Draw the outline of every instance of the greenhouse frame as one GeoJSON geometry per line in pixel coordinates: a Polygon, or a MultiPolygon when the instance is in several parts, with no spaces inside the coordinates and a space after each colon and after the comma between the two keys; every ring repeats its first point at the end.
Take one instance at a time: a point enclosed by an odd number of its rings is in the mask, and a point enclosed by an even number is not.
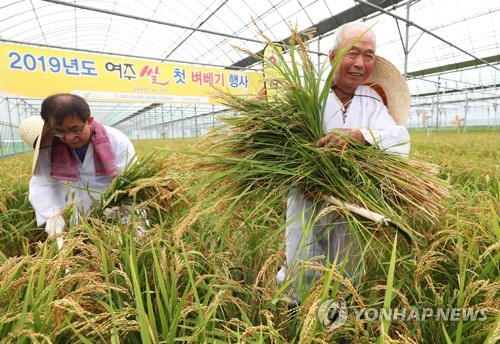
{"type": "MultiPolygon", "coordinates": [[[[407,79],[411,94],[411,106],[407,128],[432,131],[446,129],[466,130],[472,127],[499,128],[500,74],[500,2],[491,0],[470,1],[460,0],[282,0],[270,1],[226,0],[208,1],[120,0],[106,1],[84,0],[3,0],[0,4],[0,38],[2,77],[0,93],[0,157],[30,150],[19,138],[17,127],[24,118],[39,114],[42,99],[52,93],[67,92],[79,93],[76,79],[82,79],[85,66],[73,64],[97,61],[122,61],[120,66],[131,66],[132,62],[191,71],[191,80],[195,70],[203,70],[204,76],[237,73],[261,74],[262,66],[255,58],[244,53],[242,49],[258,54],[263,52],[265,42],[259,31],[272,40],[286,45],[292,27],[312,33],[308,47],[319,68],[326,62],[337,28],[346,22],[359,21],[373,27],[377,37],[377,54],[392,61],[407,79]],[[51,73],[64,79],[70,89],[43,77],[51,73]],[[25,72],[20,78],[12,78],[16,68],[25,72]]],[[[136,86],[126,93],[116,84],[116,91],[130,96],[125,100],[116,95],[88,99],[93,115],[99,122],[123,130],[132,140],[190,138],[202,136],[219,125],[218,117],[229,111],[206,97],[195,95],[169,98],[169,84],[160,82],[163,76],[152,67],[141,71],[141,77],[148,77],[152,87],[136,86]]],[[[117,73],[117,64],[106,64],[109,72],[117,73]]],[[[90,91],[102,81],[87,84],[90,91]]],[[[204,78],[198,84],[214,82],[204,78]]]]}

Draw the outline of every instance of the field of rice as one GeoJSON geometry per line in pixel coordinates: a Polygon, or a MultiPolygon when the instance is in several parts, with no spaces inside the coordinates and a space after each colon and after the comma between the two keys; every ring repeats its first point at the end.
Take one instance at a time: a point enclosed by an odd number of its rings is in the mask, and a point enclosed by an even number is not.
{"type": "Polygon", "coordinates": [[[437,164],[440,168],[439,177],[451,184],[452,193],[437,221],[415,229],[424,235],[418,243],[409,243],[391,227],[372,228],[366,235],[365,273],[360,283],[353,285],[341,275],[335,267],[316,266],[323,274],[302,304],[292,312],[287,311],[291,288],[276,283],[276,273],[284,260],[284,212],[286,201],[283,197],[271,197],[265,187],[245,198],[244,193],[222,197],[217,191],[217,180],[199,164],[200,157],[195,153],[201,140],[134,141],[141,162],[113,184],[104,199],[107,205],[127,203],[137,210],[127,224],[103,219],[100,212],[104,204],[100,204],[89,216],[81,217],[66,229],[64,246],[59,252],[54,239],[47,239],[43,228],[37,228],[27,196],[32,153],[0,160],[0,343],[334,343],[343,338],[355,343],[496,343],[500,338],[500,259],[499,194],[499,135],[497,131],[470,131],[412,132],[412,158],[437,164]],[[331,326],[318,318],[318,310],[323,301],[340,297],[347,299],[352,309],[461,310],[476,312],[476,318],[459,315],[454,317],[359,318],[352,310],[342,326],[331,326]],[[136,231],[139,224],[147,230],[141,236],[136,231]],[[147,223],[137,214],[148,213],[147,223]],[[348,287],[339,291],[339,281],[348,287]]]}

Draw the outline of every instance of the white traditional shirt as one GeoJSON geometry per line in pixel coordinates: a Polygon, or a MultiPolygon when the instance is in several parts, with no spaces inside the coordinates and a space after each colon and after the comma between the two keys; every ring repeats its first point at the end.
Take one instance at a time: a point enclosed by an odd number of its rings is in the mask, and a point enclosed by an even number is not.
{"type": "Polygon", "coordinates": [[[334,93],[330,92],[327,102],[324,117],[324,127],[325,133],[336,128],[342,128],[359,129],[362,133],[365,140],[372,144],[376,144],[379,149],[407,156],[410,150],[410,137],[408,131],[405,127],[397,125],[393,118],[389,113],[381,98],[376,91],[367,86],[358,86],[352,100],[345,113],[345,124],[342,115],[343,106],[334,93]]]}
{"type": "MultiPolygon", "coordinates": [[[[94,201],[100,200],[101,192],[108,188],[114,177],[104,175],[100,176],[96,175],[94,163],[94,147],[90,141],[83,163],[76,157],[76,153],[72,150],[79,165],[79,176],[76,182],[57,181],[50,178],[51,164],[51,134],[41,142],[39,155],[36,164],[34,174],[29,183],[29,199],[36,213],[37,226],[42,226],[48,218],[60,213],[67,204],[74,201],[80,213],[86,213],[94,201]]],[[[125,134],[114,128],[105,126],[106,131],[113,151],[116,165],[120,174],[123,171],[129,161],[135,158],[135,150],[131,142],[125,134]]]]}
{"type": "MultiPolygon", "coordinates": [[[[311,201],[307,200],[297,188],[293,188],[288,195],[286,219],[287,223],[286,232],[286,251],[287,265],[278,271],[277,279],[278,283],[283,283],[287,273],[287,269],[293,270],[298,261],[320,256],[338,259],[337,264],[342,262],[348,253],[348,264],[356,263],[355,252],[361,252],[350,232],[345,220],[337,220],[333,229],[328,231],[328,236],[324,234],[326,217],[320,218],[310,231],[304,232],[303,225],[312,219],[316,219],[318,214],[322,211],[324,205],[316,205],[311,201]]],[[[407,156],[410,150],[409,135],[407,129],[402,126],[397,125],[380,98],[376,91],[366,86],[359,86],[344,116],[342,115],[343,106],[335,94],[331,92],[328,97],[323,120],[323,125],[325,133],[333,129],[359,129],[362,133],[365,140],[383,150],[407,156]]],[[[309,285],[315,279],[316,270],[306,270],[305,281],[300,282],[309,285]]],[[[352,267],[346,267],[348,275],[353,273],[352,267]]],[[[297,288],[299,284],[298,277],[294,277],[297,288]]],[[[291,298],[296,298],[295,290],[291,298]]],[[[329,212],[329,216],[335,213],[329,212]]]]}

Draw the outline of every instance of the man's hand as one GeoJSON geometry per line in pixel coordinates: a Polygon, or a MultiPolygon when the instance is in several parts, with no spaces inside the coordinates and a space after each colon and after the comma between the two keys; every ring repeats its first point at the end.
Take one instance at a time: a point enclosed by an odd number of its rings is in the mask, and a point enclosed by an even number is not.
{"type": "MultiPolygon", "coordinates": [[[[64,218],[60,215],[55,215],[47,220],[46,223],[45,231],[48,233],[49,237],[56,235],[59,235],[63,233],[66,225],[65,222],[64,218]]],[[[59,250],[62,248],[63,244],[63,238],[61,237],[56,238],[59,250]]]]}
{"type": "MultiPolygon", "coordinates": [[[[108,219],[113,220],[119,220],[123,224],[128,223],[131,219],[132,205],[123,205],[121,206],[117,206],[105,208],[103,211],[103,216],[108,219]]],[[[145,233],[147,229],[143,226],[149,227],[149,222],[146,211],[143,209],[136,209],[135,211],[137,230],[139,236],[145,233]]]]}
{"type": "Polygon", "coordinates": [[[65,222],[64,218],[60,215],[56,215],[52,217],[48,219],[47,218],[45,230],[48,234],[50,236],[63,233],[65,228],[65,222]]]}
{"type": "Polygon", "coordinates": [[[315,145],[318,149],[320,147],[331,148],[336,147],[340,148],[344,148],[347,144],[347,139],[356,140],[366,145],[371,145],[364,138],[364,137],[360,130],[354,130],[341,128],[337,128],[332,132],[328,132],[325,136],[317,141],[315,145]]]}
{"type": "Polygon", "coordinates": [[[130,211],[131,207],[129,206],[114,206],[112,207],[108,207],[103,210],[103,216],[108,219],[117,219],[121,218],[130,214],[130,211]]]}

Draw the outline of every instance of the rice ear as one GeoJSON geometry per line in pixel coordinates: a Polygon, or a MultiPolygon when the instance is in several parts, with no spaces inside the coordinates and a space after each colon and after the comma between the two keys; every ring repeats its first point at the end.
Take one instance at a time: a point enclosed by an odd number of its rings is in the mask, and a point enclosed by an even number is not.
{"type": "Polygon", "coordinates": [[[126,169],[120,174],[115,177],[110,185],[103,193],[100,201],[96,201],[93,206],[91,212],[100,217],[106,207],[133,205],[145,210],[156,209],[166,212],[170,212],[174,208],[185,202],[185,188],[183,183],[175,175],[173,171],[169,168],[175,164],[172,160],[176,158],[172,155],[165,156],[161,150],[154,150],[153,151],[127,165],[126,169]]]}
{"type": "MultiPolygon", "coordinates": [[[[266,188],[271,192],[278,190],[285,193],[295,186],[313,193],[327,194],[342,203],[350,203],[356,209],[361,208],[370,213],[378,213],[384,218],[388,218],[400,228],[418,238],[421,234],[411,228],[412,219],[420,218],[434,223],[443,210],[442,200],[450,195],[449,184],[438,178],[436,169],[432,164],[402,157],[354,142],[348,142],[346,149],[331,149],[317,148],[313,145],[323,136],[323,112],[329,92],[329,87],[335,71],[336,63],[329,71],[326,64],[316,70],[307,50],[307,46],[296,29],[292,28],[291,41],[287,50],[290,55],[290,62],[278,51],[279,64],[274,64],[280,94],[271,102],[259,95],[249,96],[236,95],[226,90],[213,88],[213,95],[237,115],[219,118],[225,124],[212,137],[212,144],[200,153],[204,155],[199,167],[215,174],[211,182],[228,185],[233,191],[224,190],[228,194],[243,192],[250,198],[253,187],[256,195],[258,189],[266,188]]],[[[273,44],[268,38],[264,37],[269,44],[273,44]]],[[[265,64],[265,57],[259,58],[265,64]]]]}

